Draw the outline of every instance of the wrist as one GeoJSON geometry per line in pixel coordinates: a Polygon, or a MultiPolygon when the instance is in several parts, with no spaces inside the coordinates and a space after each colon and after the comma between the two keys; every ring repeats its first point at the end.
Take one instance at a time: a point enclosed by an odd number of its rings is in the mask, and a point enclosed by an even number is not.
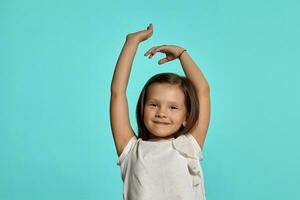
{"type": "Polygon", "coordinates": [[[187,51],[186,49],[182,49],[181,52],[178,57],[180,59],[183,54],[187,51]]]}
{"type": "Polygon", "coordinates": [[[140,42],[136,37],[132,37],[128,35],[126,37],[126,42],[129,43],[139,44],[140,42]]]}
{"type": "Polygon", "coordinates": [[[132,34],[128,34],[126,37],[126,42],[136,43],[140,43],[140,42],[139,38],[135,36],[132,34]]]}

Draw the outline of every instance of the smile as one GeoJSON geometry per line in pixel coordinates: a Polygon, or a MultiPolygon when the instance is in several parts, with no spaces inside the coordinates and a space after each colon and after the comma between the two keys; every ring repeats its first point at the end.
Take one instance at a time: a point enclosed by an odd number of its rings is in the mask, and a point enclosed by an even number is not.
{"type": "Polygon", "coordinates": [[[154,121],[155,124],[160,125],[169,125],[169,123],[162,122],[158,122],[154,121]]]}

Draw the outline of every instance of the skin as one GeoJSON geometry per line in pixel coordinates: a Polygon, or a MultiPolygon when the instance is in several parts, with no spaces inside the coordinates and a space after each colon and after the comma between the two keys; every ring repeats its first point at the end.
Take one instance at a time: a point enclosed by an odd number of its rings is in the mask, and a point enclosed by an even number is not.
{"type": "Polygon", "coordinates": [[[161,138],[168,139],[173,138],[173,134],[177,132],[182,125],[185,126],[187,113],[186,107],[184,103],[185,101],[185,97],[181,89],[176,85],[156,83],[153,84],[148,87],[148,94],[144,109],[144,123],[146,127],[150,132],[149,139],[157,139],[161,138]],[[158,122],[164,122],[162,123],[156,123],[158,122]]]}
{"type": "MultiPolygon", "coordinates": [[[[126,37],[126,39],[116,64],[112,80],[111,87],[110,112],[110,119],[112,131],[118,155],[121,153],[131,138],[135,136],[135,134],[130,123],[129,117],[128,106],[126,91],[134,58],[138,48],[141,43],[149,39],[153,35],[154,31],[153,25],[151,24],[145,29],[137,32],[129,33],[126,37]]],[[[200,104],[199,122],[196,127],[191,130],[190,132],[194,137],[202,149],[206,136],[210,119],[210,88],[206,79],[200,69],[190,56],[188,51],[183,51],[184,48],[174,45],[161,45],[159,46],[155,46],[149,49],[144,55],[152,58],[157,52],[165,54],[166,57],[158,61],[159,65],[178,59],[186,76],[194,85],[197,93],[200,104]]]]}

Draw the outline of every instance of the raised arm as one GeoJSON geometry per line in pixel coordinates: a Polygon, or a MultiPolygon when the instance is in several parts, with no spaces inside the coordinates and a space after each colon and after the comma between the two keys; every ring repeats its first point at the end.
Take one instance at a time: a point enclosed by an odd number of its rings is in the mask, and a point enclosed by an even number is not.
{"type": "Polygon", "coordinates": [[[127,87],[132,65],[137,49],[139,44],[137,41],[128,39],[128,37],[126,37],[126,39],[117,62],[114,72],[111,84],[111,95],[122,95],[126,96],[126,89],[127,87]]]}
{"type": "Polygon", "coordinates": [[[126,145],[129,141],[135,134],[131,126],[129,118],[128,105],[126,93],[128,82],[130,76],[131,68],[139,43],[149,38],[153,34],[152,26],[147,26],[149,27],[145,30],[129,34],[126,37],[125,43],[122,49],[119,57],[117,61],[112,80],[111,85],[110,111],[110,120],[112,132],[118,156],[121,154],[126,145]]]}
{"type": "Polygon", "coordinates": [[[184,51],[179,58],[180,61],[185,74],[188,79],[192,82],[195,87],[197,91],[199,102],[199,115],[198,124],[190,131],[200,146],[203,151],[203,149],[204,143],[208,129],[209,125],[210,117],[210,88],[208,83],[200,69],[193,60],[190,56],[187,51],[184,51]]]}
{"type": "Polygon", "coordinates": [[[186,76],[194,85],[198,93],[199,92],[209,92],[206,90],[209,90],[209,85],[202,72],[200,69],[190,56],[187,51],[183,51],[179,58],[180,61],[183,69],[186,76]]]}
{"type": "Polygon", "coordinates": [[[166,57],[160,60],[159,60],[158,64],[162,64],[173,60],[177,58],[180,60],[182,67],[187,78],[192,82],[196,89],[198,95],[199,103],[199,119],[197,124],[190,132],[194,137],[202,149],[204,144],[209,124],[210,118],[210,89],[207,81],[199,68],[189,55],[185,49],[175,45],[161,45],[153,47],[147,51],[144,55],[147,56],[149,55],[149,58],[151,58],[158,52],[165,53],[166,57]]]}

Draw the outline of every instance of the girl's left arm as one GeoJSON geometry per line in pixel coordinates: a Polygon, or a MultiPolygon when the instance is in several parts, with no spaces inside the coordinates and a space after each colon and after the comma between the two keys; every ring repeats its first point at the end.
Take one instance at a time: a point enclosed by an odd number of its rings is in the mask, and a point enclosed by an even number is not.
{"type": "Polygon", "coordinates": [[[199,103],[199,117],[197,125],[193,128],[190,132],[194,137],[202,149],[203,149],[204,143],[209,125],[210,117],[210,88],[208,83],[200,69],[193,60],[190,56],[187,51],[185,51],[180,55],[179,59],[181,63],[182,67],[187,78],[192,82],[196,89],[198,95],[199,103]]]}

